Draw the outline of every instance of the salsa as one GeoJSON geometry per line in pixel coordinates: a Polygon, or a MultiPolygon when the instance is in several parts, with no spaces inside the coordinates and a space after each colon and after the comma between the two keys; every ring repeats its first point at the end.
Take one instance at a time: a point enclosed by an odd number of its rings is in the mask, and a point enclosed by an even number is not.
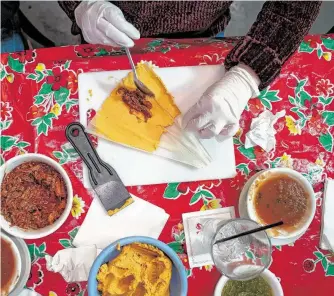
{"type": "Polygon", "coordinates": [[[228,280],[224,287],[222,291],[222,296],[273,296],[273,292],[269,284],[268,284],[266,280],[261,277],[257,277],[257,278],[251,280],[245,281],[240,281],[228,280]]]}
{"type": "Polygon", "coordinates": [[[279,174],[281,175],[276,175],[264,180],[259,184],[255,193],[254,205],[257,216],[261,219],[263,224],[267,224],[274,223],[278,221],[283,221],[284,225],[279,228],[288,232],[295,230],[305,218],[307,215],[308,208],[310,207],[310,199],[302,184],[297,180],[287,175],[279,174]]]}
{"type": "Polygon", "coordinates": [[[5,291],[5,294],[9,292],[10,287],[15,279],[17,271],[17,264],[13,248],[12,249],[11,243],[7,241],[1,237],[1,291],[5,291]]]}

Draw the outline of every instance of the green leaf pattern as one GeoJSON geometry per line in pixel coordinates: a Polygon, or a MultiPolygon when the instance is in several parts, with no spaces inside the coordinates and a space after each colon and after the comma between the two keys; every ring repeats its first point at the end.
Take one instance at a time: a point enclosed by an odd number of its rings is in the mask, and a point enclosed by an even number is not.
{"type": "Polygon", "coordinates": [[[331,133],[327,132],[326,134],[323,134],[319,136],[319,141],[320,143],[326,151],[331,152],[333,152],[333,135],[331,133]]]}
{"type": "Polygon", "coordinates": [[[71,62],[71,60],[67,60],[64,65],[64,69],[69,69],[71,62]]]}
{"type": "Polygon", "coordinates": [[[9,55],[8,58],[8,64],[9,68],[10,68],[14,71],[20,73],[24,73],[25,69],[24,64],[22,63],[17,59],[13,59],[12,56],[9,55]]]}
{"type": "Polygon", "coordinates": [[[216,198],[215,197],[210,191],[205,189],[201,189],[201,190],[195,193],[192,197],[190,201],[189,205],[192,205],[191,206],[197,203],[198,201],[203,200],[204,202],[208,202],[208,200],[212,199],[216,198]]]}
{"type": "MultiPolygon", "coordinates": [[[[206,205],[210,202],[209,201],[216,198],[212,192],[206,189],[202,188],[204,186],[199,186],[193,194],[191,198],[190,197],[189,205],[192,206],[196,204],[200,201],[202,200],[203,204],[206,205]]],[[[194,191],[192,191],[188,189],[187,192],[181,192],[177,189],[181,183],[168,183],[166,187],[163,196],[166,199],[174,200],[178,199],[181,195],[186,194],[187,194],[194,191]]]]}
{"type": "Polygon", "coordinates": [[[322,117],[324,118],[325,123],[329,126],[334,126],[334,111],[325,111],[322,113],[322,117]]]}
{"type": "Polygon", "coordinates": [[[278,167],[281,161],[281,157],[278,157],[276,158],[270,162],[270,168],[274,168],[278,167]]]}
{"type": "Polygon", "coordinates": [[[322,252],[317,248],[316,247],[316,251],[313,252],[313,253],[316,258],[317,259],[305,259],[308,261],[312,262],[312,263],[314,266],[314,268],[306,272],[314,272],[318,263],[320,263],[321,267],[322,267],[326,277],[330,276],[334,276],[334,262],[333,262],[327,258],[332,257],[334,256],[334,254],[329,252],[328,254],[325,254],[322,252]]]}
{"type": "Polygon", "coordinates": [[[74,99],[68,99],[65,103],[65,107],[67,112],[69,112],[73,106],[79,105],[78,104],[78,100],[74,99]]]}
{"type": "Polygon", "coordinates": [[[322,40],[324,47],[325,47],[330,50],[334,50],[334,39],[333,39],[329,37],[327,38],[322,38],[322,40]]]}
{"type": "Polygon", "coordinates": [[[53,154],[58,160],[61,165],[62,165],[69,162],[76,161],[79,157],[78,153],[76,151],[70,143],[66,143],[61,146],[62,151],[54,151],[53,154]]]}
{"type": "Polygon", "coordinates": [[[46,135],[47,137],[48,133],[48,130],[51,126],[52,128],[52,122],[55,117],[56,117],[55,114],[51,113],[49,113],[37,119],[36,119],[31,123],[32,125],[37,127],[37,130],[38,136],[42,134],[46,135]]]}
{"type": "Polygon", "coordinates": [[[270,90],[270,89],[268,86],[266,89],[262,90],[259,96],[258,97],[260,100],[263,106],[267,108],[268,110],[272,110],[272,103],[275,102],[281,101],[282,99],[278,96],[279,92],[278,90],[270,90]]]}
{"type": "Polygon", "coordinates": [[[240,152],[242,154],[247,158],[251,160],[255,160],[256,158],[256,156],[254,152],[254,147],[248,148],[247,149],[243,146],[245,145],[242,145],[238,147],[238,149],[240,152]]]}
{"type": "Polygon", "coordinates": [[[325,97],[319,96],[319,100],[323,105],[327,105],[331,104],[334,98],[334,97],[325,97]]]}
{"type": "Polygon", "coordinates": [[[69,94],[69,90],[67,88],[61,87],[59,90],[54,92],[55,101],[61,106],[67,101],[69,94]]]}
{"type": "MultiPolygon", "coordinates": [[[[48,113],[38,118],[30,123],[37,128],[37,136],[43,134],[47,136],[49,130],[53,125],[53,120],[58,118],[59,114],[55,115],[52,109],[58,103],[58,109],[61,115],[62,109],[66,110],[66,112],[70,112],[72,107],[78,105],[78,100],[71,98],[70,90],[66,87],[61,87],[57,90],[52,90],[52,84],[46,82],[46,77],[54,75],[52,69],[35,69],[34,73],[30,73],[27,78],[35,81],[38,83],[42,82],[37,95],[34,96],[34,104],[38,106],[43,106],[48,113]]],[[[71,64],[71,60],[67,60],[62,67],[61,71],[74,72],[69,69],[71,64]]]]}
{"type": "Polygon", "coordinates": [[[63,238],[59,239],[59,243],[62,247],[66,249],[67,248],[73,248],[75,247],[72,242],[77,234],[79,227],[75,227],[75,228],[68,232],[68,234],[69,238],[63,238]]]}
{"type": "Polygon", "coordinates": [[[304,42],[304,41],[300,44],[299,48],[299,52],[313,53],[312,52],[314,51],[314,47],[313,49],[308,42],[304,42]]]}
{"type": "Polygon", "coordinates": [[[298,50],[300,52],[311,54],[315,51],[319,59],[321,59],[326,50],[334,50],[334,39],[333,39],[330,37],[325,37],[321,38],[321,43],[316,42],[316,46],[311,46],[310,42],[304,42],[306,41],[301,42],[301,43],[298,50]]]}
{"type": "Polygon", "coordinates": [[[1,81],[6,77],[7,73],[4,67],[0,64],[0,68],[1,66],[0,71],[0,79],[1,81]]]}
{"type": "Polygon", "coordinates": [[[59,243],[60,243],[62,247],[66,249],[67,248],[73,248],[74,246],[73,247],[72,243],[70,239],[59,239],[59,243]]]}
{"type": "Polygon", "coordinates": [[[46,249],[46,244],[44,241],[40,246],[36,245],[36,243],[26,245],[28,246],[28,248],[31,259],[32,264],[33,264],[39,260],[40,258],[44,258],[46,254],[47,256],[46,249]]]}
{"type": "Polygon", "coordinates": [[[327,267],[326,274],[324,275],[329,276],[334,276],[334,265],[332,262],[331,264],[327,264],[327,267]]]}
{"type": "Polygon", "coordinates": [[[166,188],[164,192],[164,193],[163,197],[167,199],[176,199],[180,197],[181,195],[181,194],[177,189],[177,188],[180,183],[169,183],[166,188]]]}
{"type": "Polygon", "coordinates": [[[11,150],[14,147],[16,147],[22,150],[27,147],[30,146],[30,143],[24,141],[20,141],[18,136],[14,137],[15,136],[11,136],[1,135],[1,138],[0,147],[3,152],[11,150]]]}
{"type": "Polygon", "coordinates": [[[187,48],[191,45],[179,43],[174,41],[165,41],[167,40],[160,38],[162,39],[157,39],[150,41],[147,45],[146,51],[150,52],[159,51],[164,54],[165,54],[172,50],[172,48],[180,49],[187,48]]]}
{"type": "MultiPolygon", "coordinates": [[[[305,113],[307,109],[305,106],[306,101],[311,101],[312,97],[310,93],[305,90],[305,86],[307,86],[308,79],[298,79],[296,76],[292,75],[296,80],[297,84],[294,90],[295,97],[288,96],[289,101],[293,107],[289,109],[299,117],[296,121],[296,125],[303,129],[306,125],[309,120],[311,120],[312,116],[311,114],[307,115],[305,113]]],[[[318,138],[319,142],[327,152],[333,152],[333,135],[328,128],[328,131],[319,135],[318,138]]],[[[323,111],[319,110],[324,123],[329,127],[327,128],[334,126],[334,111],[323,111]]],[[[318,103],[325,105],[331,104],[333,100],[333,97],[318,96],[318,103]]],[[[311,108],[316,108],[315,106],[311,108]]]]}
{"type": "Polygon", "coordinates": [[[248,164],[244,163],[242,163],[236,166],[237,171],[238,170],[241,171],[242,174],[248,176],[250,172],[250,170],[248,166],[248,164]]]}
{"type": "Polygon", "coordinates": [[[48,74],[45,71],[35,70],[35,74],[31,73],[27,76],[27,79],[35,80],[38,83],[42,81],[45,77],[48,74]]]}
{"type": "Polygon", "coordinates": [[[10,120],[6,120],[4,121],[0,121],[0,130],[3,131],[8,129],[12,123],[14,121],[10,120]]]}
{"type": "Polygon", "coordinates": [[[182,244],[180,242],[174,241],[175,242],[171,242],[167,244],[170,248],[171,248],[178,254],[183,254],[184,252],[184,250],[182,244]]]}

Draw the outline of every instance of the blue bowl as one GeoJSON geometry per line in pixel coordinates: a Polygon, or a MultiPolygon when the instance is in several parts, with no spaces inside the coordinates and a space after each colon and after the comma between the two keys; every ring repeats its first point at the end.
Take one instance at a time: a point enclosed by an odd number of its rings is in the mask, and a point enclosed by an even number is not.
{"type": "Polygon", "coordinates": [[[120,247],[136,242],[153,245],[158,248],[166,254],[169,257],[173,264],[172,271],[172,276],[170,286],[170,296],[186,296],[187,294],[188,285],[186,272],[184,266],[181,261],[177,255],[169,246],[162,242],[158,240],[152,238],[141,236],[134,236],[121,239],[115,242],[104,249],[95,260],[90,271],[88,281],[88,296],[101,296],[97,288],[97,282],[96,277],[98,272],[101,265],[110,261],[117,256],[120,252],[116,248],[119,243],[120,247]]]}

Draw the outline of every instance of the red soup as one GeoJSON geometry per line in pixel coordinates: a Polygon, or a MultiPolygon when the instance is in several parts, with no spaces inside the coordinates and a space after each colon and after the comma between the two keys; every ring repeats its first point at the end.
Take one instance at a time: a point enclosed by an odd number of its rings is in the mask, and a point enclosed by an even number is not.
{"type": "Polygon", "coordinates": [[[274,223],[278,221],[283,221],[284,225],[279,228],[288,232],[296,230],[306,218],[310,204],[310,199],[302,184],[297,180],[287,175],[279,174],[264,180],[258,184],[255,195],[254,204],[257,215],[263,224],[267,224],[274,223]]]}
{"type": "Polygon", "coordinates": [[[17,262],[15,254],[13,249],[11,243],[7,241],[1,237],[1,291],[5,293],[5,296],[9,291],[9,289],[15,279],[17,275],[17,262]]]}

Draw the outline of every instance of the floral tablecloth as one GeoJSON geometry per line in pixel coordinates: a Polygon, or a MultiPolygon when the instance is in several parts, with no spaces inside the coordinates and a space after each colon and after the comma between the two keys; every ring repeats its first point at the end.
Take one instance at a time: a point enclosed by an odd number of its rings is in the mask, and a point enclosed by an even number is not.
{"type": "MultiPolygon", "coordinates": [[[[255,99],[251,99],[242,116],[240,129],[234,138],[237,174],[233,179],[164,184],[151,186],[135,186],[128,188],[132,193],[164,208],[171,216],[159,239],[165,242],[177,252],[187,269],[190,296],[211,296],[221,274],[212,266],[190,269],[188,265],[181,214],[185,212],[213,209],[226,206],[237,206],[240,192],[247,179],[259,170],[272,167],[290,167],[302,172],[313,185],[316,193],[317,207],[315,218],[306,234],[292,245],[273,248],[273,258],[270,268],[278,277],[287,296],[302,295],[334,295],[334,256],[318,248],[324,178],[334,176],[333,138],[334,132],[334,47],[334,36],[328,35],[306,36],[296,53],[286,62],[279,77],[255,99]],[[249,129],[252,118],[256,117],[265,109],[275,112],[286,110],[286,116],[277,121],[277,144],[274,151],[267,153],[258,147],[248,149],[244,148],[245,134],[249,129]]],[[[75,195],[71,214],[64,225],[54,234],[39,240],[27,240],[33,265],[27,286],[45,296],[87,295],[86,282],[66,283],[60,275],[47,271],[44,258],[46,254],[54,255],[60,249],[72,247],[72,242],[91,204],[92,198],[82,185],[82,164],[73,148],[66,140],[64,132],[66,125],[78,119],[78,75],[82,72],[125,69],[129,67],[127,58],[122,50],[104,46],[81,45],[37,50],[1,55],[1,164],[15,155],[32,152],[45,154],[62,164],[72,180],[75,195]]],[[[183,40],[144,39],[139,41],[133,50],[135,63],[141,60],[151,61],[161,67],[170,67],[188,65],[223,64],[226,55],[238,39],[213,40],[209,39],[183,40]]]]}

